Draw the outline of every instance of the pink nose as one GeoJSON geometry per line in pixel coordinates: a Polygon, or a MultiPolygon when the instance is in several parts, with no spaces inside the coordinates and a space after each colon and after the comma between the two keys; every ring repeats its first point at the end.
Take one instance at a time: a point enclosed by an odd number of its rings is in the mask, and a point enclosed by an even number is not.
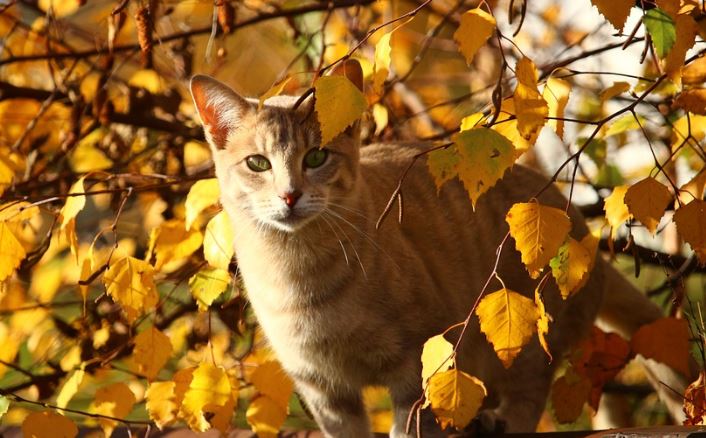
{"type": "Polygon", "coordinates": [[[286,205],[290,208],[293,208],[298,200],[302,195],[302,192],[298,190],[295,190],[291,192],[286,192],[279,196],[285,201],[286,205]]]}

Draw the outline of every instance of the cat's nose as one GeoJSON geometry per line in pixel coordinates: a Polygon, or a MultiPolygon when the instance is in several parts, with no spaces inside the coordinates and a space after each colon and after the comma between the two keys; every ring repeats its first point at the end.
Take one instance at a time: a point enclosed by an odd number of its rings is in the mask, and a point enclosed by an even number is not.
{"type": "Polygon", "coordinates": [[[286,204],[290,209],[294,207],[299,198],[302,196],[302,192],[299,190],[293,190],[295,191],[290,191],[283,193],[283,194],[279,196],[284,200],[286,204]]]}

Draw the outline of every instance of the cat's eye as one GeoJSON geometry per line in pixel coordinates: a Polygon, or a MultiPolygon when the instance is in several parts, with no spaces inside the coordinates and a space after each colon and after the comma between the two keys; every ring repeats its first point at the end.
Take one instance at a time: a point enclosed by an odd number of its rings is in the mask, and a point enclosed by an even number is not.
{"type": "Polygon", "coordinates": [[[319,167],[325,163],[328,157],[328,150],[324,149],[314,148],[307,152],[304,158],[304,163],[305,167],[310,168],[315,168],[319,167]]]}
{"type": "Polygon", "coordinates": [[[262,172],[271,169],[271,164],[268,159],[261,155],[251,155],[246,158],[246,163],[249,169],[255,172],[262,172]]]}

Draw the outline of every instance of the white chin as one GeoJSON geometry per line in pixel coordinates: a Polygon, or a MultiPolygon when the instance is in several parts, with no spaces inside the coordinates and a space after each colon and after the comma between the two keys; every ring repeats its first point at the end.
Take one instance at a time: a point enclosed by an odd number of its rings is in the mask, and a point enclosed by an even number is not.
{"type": "Polygon", "coordinates": [[[268,219],[267,223],[278,230],[290,233],[294,232],[300,229],[312,219],[312,217],[287,217],[289,218],[277,219],[268,219]]]}

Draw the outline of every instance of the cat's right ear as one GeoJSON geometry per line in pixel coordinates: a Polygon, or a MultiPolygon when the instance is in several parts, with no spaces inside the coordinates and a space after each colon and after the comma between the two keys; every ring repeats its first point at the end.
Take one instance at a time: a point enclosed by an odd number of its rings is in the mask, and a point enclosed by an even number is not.
{"type": "Polygon", "coordinates": [[[204,127],[206,138],[214,149],[224,149],[231,131],[237,127],[244,114],[250,109],[251,105],[228,86],[206,75],[196,75],[191,79],[190,86],[191,95],[204,127]]]}

